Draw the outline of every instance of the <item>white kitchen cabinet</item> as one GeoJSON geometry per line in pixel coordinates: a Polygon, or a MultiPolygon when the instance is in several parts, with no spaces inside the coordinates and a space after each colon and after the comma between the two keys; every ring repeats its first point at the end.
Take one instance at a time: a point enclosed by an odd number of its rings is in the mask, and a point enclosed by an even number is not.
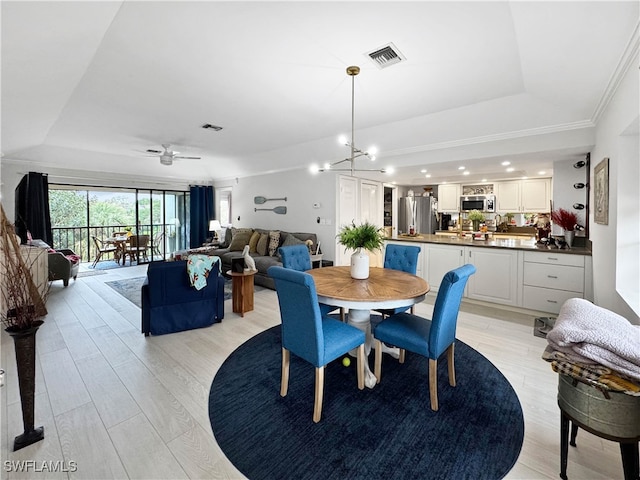
{"type": "Polygon", "coordinates": [[[497,211],[505,213],[510,212],[516,213],[535,212],[550,212],[551,186],[550,178],[542,178],[540,179],[529,179],[516,181],[502,182],[497,182],[494,186],[496,194],[497,211]]]}
{"type": "Polygon", "coordinates": [[[444,245],[428,244],[423,246],[424,259],[424,267],[426,274],[423,278],[427,281],[430,287],[430,291],[435,292],[437,291],[444,275],[448,272],[464,264],[465,258],[465,247],[444,245]]]}
{"type": "Polygon", "coordinates": [[[476,268],[476,273],[469,277],[467,289],[467,297],[478,300],[486,301],[503,305],[518,306],[517,286],[518,264],[518,252],[504,249],[497,249],[466,247],[466,263],[472,263],[476,268]]]}
{"type": "Polygon", "coordinates": [[[461,192],[461,184],[443,184],[438,186],[438,212],[459,212],[459,207],[461,192]]]}
{"type": "Polygon", "coordinates": [[[552,252],[525,252],[523,266],[523,307],[530,309],[553,313],[557,314],[564,302],[570,298],[583,298],[585,290],[585,257],[581,255],[564,254],[552,252]]]}

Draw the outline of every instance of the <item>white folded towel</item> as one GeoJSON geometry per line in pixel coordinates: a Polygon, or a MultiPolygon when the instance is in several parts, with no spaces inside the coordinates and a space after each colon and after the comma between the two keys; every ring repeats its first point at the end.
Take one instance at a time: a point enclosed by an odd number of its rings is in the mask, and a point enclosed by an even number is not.
{"type": "Polygon", "coordinates": [[[623,317],[607,309],[597,306],[586,300],[572,297],[563,304],[553,329],[547,335],[547,341],[554,349],[562,352],[577,362],[604,365],[633,379],[640,380],[640,326],[633,325],[623,317]]]}

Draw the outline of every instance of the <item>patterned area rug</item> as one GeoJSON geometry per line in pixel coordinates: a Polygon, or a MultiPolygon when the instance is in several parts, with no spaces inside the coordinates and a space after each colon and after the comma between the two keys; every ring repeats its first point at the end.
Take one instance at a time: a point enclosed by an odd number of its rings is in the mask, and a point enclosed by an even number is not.
{"type": "MultiPolygon", "coordinates": [[[[127,279],[105,282],[105,284],[111,287],[118,293],[137,306],[141,309],[141,288],[147,276],[135,277],[127,279]]],[[[230,280],[225,280],[224,291],[225,291],[224,298],[226,300],[230,299],[232,294],[232,285],[230,280]]]]}
{"type": "Polygon", "coordinates": [[[404,365],[384,354],[382,381],[372,389],[357,390],[354,360],[348,368],[339,359],[326,366],[324,401],[321,421],[315,425],[312,420],[314,383],[314,367],[291,354],[289,389],[286,397],[279,396],[281,353],[280,327],[276,326],[255,336],[233,352],[218,371],[210,388],[209,413],[213,432],[222,451],[245,476],[253,480],[290,478],[301,479],[498,479],[505,476],[517,460],[524,439],[524,418],[518,398],[508,381],[489,360],[459,340],[455,344],[457,387],[448,386],[446,355],[438,363],[438,391],[440,407],[436,413],[429,408],[428,360],[408,352],[404,365]]]}
{"type": "Polygon", "coordinates": [[[106,271],[98,270],[86,270],[82,271],[79,271],[77,276],[80,278],[85,277],[108,274],[107,273],[106,271]]]}

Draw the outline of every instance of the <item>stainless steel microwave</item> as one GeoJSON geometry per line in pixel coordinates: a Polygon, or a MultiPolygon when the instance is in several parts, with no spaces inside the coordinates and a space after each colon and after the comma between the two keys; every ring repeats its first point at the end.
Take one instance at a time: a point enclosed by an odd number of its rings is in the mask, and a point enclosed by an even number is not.
{"type": "Polygon", "coordinates": [[[465,212],[473,210],[478,210],[482,212],[487,212],[491,213],[495,212],[496,202],[495,195],[466,195],[460,197],[460,211],[465,212]]]}

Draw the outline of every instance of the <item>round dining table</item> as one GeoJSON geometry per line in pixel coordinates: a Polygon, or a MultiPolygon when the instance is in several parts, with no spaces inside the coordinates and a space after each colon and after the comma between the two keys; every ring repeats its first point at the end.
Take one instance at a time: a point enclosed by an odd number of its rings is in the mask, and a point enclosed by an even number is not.
{"type": "MultiPolygon", "coordinates": [[[[367,356],[370,352],[372,343],[370,309],[390,309],[410,306],[423,301],[430,288],[427,282],[422,278],[402,271],[375,267],[370,268],[369,279],[355,279],[350,276],[350,266],[333,266],[310,270],[306,272],[313,276],[319,302],[325,304],[348,309],[348,323],[365,332],[366,337],[365,350],[367,356]]],[[[365,385],[370,388],[374,387],[377,380],[366,362],[365,367],[365,385]]],[[[386,348],[382,350],[392,354],[397,358],[399,350],[386,348]]]]}

